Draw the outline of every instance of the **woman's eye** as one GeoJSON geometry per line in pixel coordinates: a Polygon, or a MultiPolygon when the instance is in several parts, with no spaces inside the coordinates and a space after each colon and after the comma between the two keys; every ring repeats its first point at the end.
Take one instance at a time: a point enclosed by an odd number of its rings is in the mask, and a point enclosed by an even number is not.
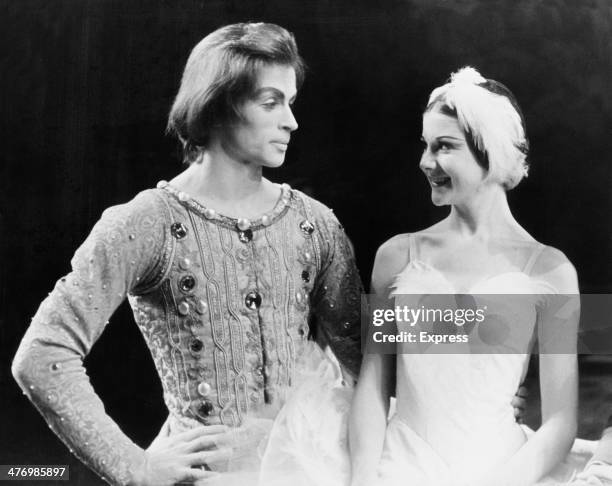
{"type": "Polygon", "coordinates": [[[437,147],[439,151],[446,152],[450,150],[451,148],[451,147],[448,143],[442,142],[440,143],[439,143],[437,147]]]}

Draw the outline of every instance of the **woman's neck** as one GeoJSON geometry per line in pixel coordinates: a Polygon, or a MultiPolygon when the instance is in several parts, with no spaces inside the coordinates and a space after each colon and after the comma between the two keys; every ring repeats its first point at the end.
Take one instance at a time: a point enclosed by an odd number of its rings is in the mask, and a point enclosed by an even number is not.
{"type": "Polygon", "coordinates": [[[505,190],[500,186],[496,184],[484,188],[467,201],[461,204],[453,205],[447,221],[450,229],[467,238],[474,237],[485,239],[496,236],[506,235],[518,231],[527,234],[514,218],[509,207],[505,190]]]}

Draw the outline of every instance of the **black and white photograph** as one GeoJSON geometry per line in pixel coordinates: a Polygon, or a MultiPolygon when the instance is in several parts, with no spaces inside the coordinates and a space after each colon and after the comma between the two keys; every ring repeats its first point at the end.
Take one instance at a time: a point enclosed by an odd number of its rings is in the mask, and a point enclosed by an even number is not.
{"type": "Polygon", "coordinates": [[[1,63],[0,252],[0,484],[159,486],[612,486],[612,4],[607,0],[352,0],[231,1],[225,0],[0,0],[1,63]]]}

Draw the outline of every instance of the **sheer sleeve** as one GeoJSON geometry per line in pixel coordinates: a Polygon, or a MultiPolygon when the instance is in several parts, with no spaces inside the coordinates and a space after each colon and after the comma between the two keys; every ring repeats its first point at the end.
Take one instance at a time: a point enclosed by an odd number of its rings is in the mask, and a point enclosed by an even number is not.
{"type": "Polygon", "coordinates": [[[161,280],[165,271],[166,242],[171,242],[164,225],[165,203],[152,191],[145,191],[129,203],[106,210],[72,260],[72,271],[58,281],[53,290],[40,306],[21,343],[13,362],[13,373],[18,383],[54,431],[76,456],[110,484],[129,484],[132,480],[132,473],[143,465],[144,451],[131,441],[105,412],[103,404],[92,388],[82,361],[105,328],[109,318],[129,292],[138,293],[154,286],[161,280]]]}
{"type": "Polygon", "coordinates": [[[319,224],[322,245],[321,271],[313,288],[311,318],[311,323],[314,327],[317,340],[328,344],[340,362],[355,378],[358,376],[361,360],[360,317],[360,299],[363,288],[356,265],[353,248],[341,225],[331,211],[327,209],[327,213],[319,224]]]}

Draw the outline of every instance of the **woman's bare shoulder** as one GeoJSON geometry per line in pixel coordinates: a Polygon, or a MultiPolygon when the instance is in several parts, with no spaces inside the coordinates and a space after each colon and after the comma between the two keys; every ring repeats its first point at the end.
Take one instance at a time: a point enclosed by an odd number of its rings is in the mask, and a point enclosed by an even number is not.
{"type": "Polygon", "coordinates": [[[411,240],[413,240],[415,245],[420,244],[425,240],[436,240],[443,236],[447,230],[445,219],[431,226],[414,232],[398,234],[383,243],[379,248],[376,255],[375,268],[378,266],[394,275],[398,273],[408,264],[411,258],[410,254],[411,240]]]}
{"type": "Polygon", "coordinates": [[[542,250],[535,263],[531,275],[534,277],[545,281],[558,291],[559,293],[570,294],[578,293],[578,279],[575,267],[564,253],[560,250],[551,246],[545,246],[542,250]]]}
{"type": "Polygon", "coordinates": [[[372,291],[379,294],[387,292],[395,277],[409,262],[410,246],[411,233],[405,233],[396,235],[383,243],[378,249],[376,254],[372,276],[372,291]]]}
{"type": "Polygon", "coordinates": [[[391,258],[400,256],[404,251],[409,249],[409,240],[412,233],[403,233],[394,236],[384,242],[380,246],[377,251],[377,257],[386,258],[391,258]]]}

